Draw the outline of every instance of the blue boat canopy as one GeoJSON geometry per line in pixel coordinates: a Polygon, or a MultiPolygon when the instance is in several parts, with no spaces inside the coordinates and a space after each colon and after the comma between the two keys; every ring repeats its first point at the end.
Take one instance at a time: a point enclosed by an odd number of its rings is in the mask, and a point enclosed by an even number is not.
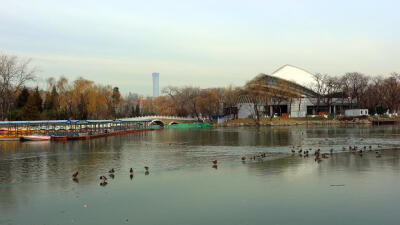
{"type": "Polygon", "coordinates": [[[91,123],[87,120],[78,120],[73,123],[76,125],[86,125],[91,123]]]}
{"type": "Polygon", "coordinates": [[[37,120],[35,121],[0,121],[0,124],[50,124],[63,123],[67,123],[68,120],[37,120]]]}

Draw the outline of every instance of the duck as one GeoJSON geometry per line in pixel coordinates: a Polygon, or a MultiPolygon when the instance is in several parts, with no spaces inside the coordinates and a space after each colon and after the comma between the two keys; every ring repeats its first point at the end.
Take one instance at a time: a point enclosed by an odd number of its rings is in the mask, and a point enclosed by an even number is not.
{"type": "Polygon", "coordinates": [[[147,173],[149,171],[149,167],[147,166],[144,167],[144,168],[146,171],[147,173]]]}
{"type": "Polygon", "coordinates": [[[74,172],[72,176],[75,180],[78,176],[79,172],[77,171],[75,173],[74,172]]]}
{"type": "Polygon", "coordinates": [[[129,174],[133,174],[134,173],[133,168],[130,168],[129,172],[131,173],[129,174]]]}
{"type": "Polygon", "coordinates": [[[103,175],[99,177],[101,178],[100,179],[101,181],[100,186],[103,186],[107,185],[107,177],[103,175]]]}
{"type": "Polygon", "coordinates": [[[302,153],[302,149],[301,148],[298,152],[300,155],[302,153]]]}
{"type": "Polygon", "coordinates": [[[211,162],[215,165],[217,165],[218,161],[216,160],[215,160],[211,162]]]}
{"type": "Polygon", "coordinates": [[[346,151],[346,148],[344,147],[343,146],[342,151],[346,151]]]}
{"type": "Polygon", "coordinates": [[[109,171],[110,174],[114,174],[115,172],[114,168],[113,168],[110,170],[109,171]]]}
{"type": "Polygon", "coordinates": [[[243,160],[241,161],[245,161],[246,159],[246,157],[244,156],[240,158],[243,160]]]}
{"type": "Polygon", "coordinates": [[[102,182],[106,182],[107,181],[107,177],[103,175],[101,177],[100,175],[100,180],[102,180],[102,182]]]}
{"type": "Polygon", "coordinates": [[[291,151],[294,155],[295,154],[295,150],[292,149],[291,151]]]}

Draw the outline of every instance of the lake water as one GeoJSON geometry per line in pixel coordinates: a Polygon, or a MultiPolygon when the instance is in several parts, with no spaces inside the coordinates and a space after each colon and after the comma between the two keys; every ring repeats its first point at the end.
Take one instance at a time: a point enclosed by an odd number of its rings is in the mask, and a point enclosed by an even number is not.
{"type": "Polygon", "coordinates": [[[393,126],[375,127],[331,127],[327,128],[285,127],[186,129],[168,129],[81,141],[43,143],[35,142],[0,142],[0,224],[32,224],[36,225],[77,224],[142,224],[168,224],[172,225],[207,224],[361,224],[400,224],[400,166],[399,162],[400,128],[393,126]],[[300,146],[304,149],[319,148],[324,152],[335,149],[333,155],[319,163],[315,162],[313,157],[306,158],[290,154],[290,146],[300,146]],[[343,146],[369,146],[382,152],[382,158],[376,158],[373,150],[362,155],[341,151],[343,146]],[[265,152],[267,157],[261,159],[241,161],[242,156],[250,157],[265,152]],[[99,178],[102,174],[108,177],[108,184],[101,187],[99,178]],[[78,181],[73,181],[70,175],[79,170],[78,181]],[[114,179],[109,177],[108,172],[112,167],[116,170],[114,179]],[[218,159],[218,168],[213,168],[211,162],[218,159]],[[132,166],[135,172],[131,180],[129,170],[132,166]],[[144,165],[150,167],[149,174],[145,175],[144,165]]]}

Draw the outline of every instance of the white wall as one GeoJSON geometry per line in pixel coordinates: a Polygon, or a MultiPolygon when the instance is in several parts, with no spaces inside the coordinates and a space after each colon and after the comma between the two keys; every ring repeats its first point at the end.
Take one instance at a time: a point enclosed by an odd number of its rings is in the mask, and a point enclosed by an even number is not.
{"type": "Polygon", "coordinates": [[[292,99],[292,101],[290,107],[290,116],[293,117],[306,117],[307,113],[307,106],[309,106],[313,105],[309,98],[299,98],[301,99],[295,98],[297,99],[292,99]]]}
{"type": "MultiPolygon", "coordinates": [[[[303,98],[299,99],[293,99],[290,106],[290,113],[291,117],[306,117],[307,111],[307,106],[312,105],[313,105],[311,101],[307,98],[303,98]],[[300,107],[299,109],[299,105],[300,103],[300,107]]],[[[237,103],[238,111],[238,118],[250,118],[254,116],[255,115],[252,103],[239,103],[238,105],[237,103]]],[[[259,111],[264,111],[264,107],[263,106],[259,106],[259,111]]],[[[282,103],[283,106],[286,103],[282,103]]]]}
{"type": "Polygon", "coordinates": [[[368,109],[347,109],[349,110],[345,110],[345,115],[348,116],[361,116],[368,115],[368,109]]]}
{"type": "MultiPolygon", "coordinates": [[[[238,111],[238,118],[253,118],[254,115],[255,117],[254,107],[252,103],[239,103],[238,105],[237,103],[238,111]]],[[[260,111],[264,111],[264,107],[263,106],[259,106],[258,109],[260,111]]]]}

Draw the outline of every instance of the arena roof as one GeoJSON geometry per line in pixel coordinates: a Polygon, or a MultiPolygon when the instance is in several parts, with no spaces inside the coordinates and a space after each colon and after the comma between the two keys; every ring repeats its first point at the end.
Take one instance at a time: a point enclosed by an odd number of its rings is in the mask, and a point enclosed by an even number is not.
{"type": "Polygon", "coordinates": [[[274,93],[274,95],[278,95],[288,98],[300,96],[305,97],[313,97],[317,95],[314,91],[307,87],[313,82],[313,74],[307,71],[300,68],[289,65],[286,65],[281,67],[270,75],[264,74],[260,74],[253,79],[253,81],[263,81],[267,92],[274,93]],[[303,80],[303,83],[310,82],[309,85],[305,86],[299,83],[303,80]]]}
{"type": "Polygon", "coordinates": [[[295,66],[287,64],[279,68],[271,74],[269,75],[276,77],[302,85],[304,87],[309,87],[313,82],[314,84],[314,80],[313,78],[314,74],[302,68],[295,66]]]}
{"type": "MultiPolygon", "coordinates": [[[[287,100],[293,98],[316,97],[318,94],[308,87],[312,86],[314,82],[314,75],[310,72],[304,69],[294,66],[288,64],[281,67],[275,71],[270,75],[264,74],[262,73],[258,75],[246,84],[248,90],[255,93],[260,92],[264,92],[269,93],[264,96],[269,96],[270,100],[264,99],[261,94],[258,98],[260,99],[252,99],[252,101],[256,100],[261,104],[274,99],[280,99],[287,100]],[[261,86],[259,86],[260,82],[262,82],[261,86]],[[262,89],[256,88],[258,87],[262,87],[262,89]]],[[[239,96],[236,103],[251,103],[248,93],[245,92],[239,96]]]]}

